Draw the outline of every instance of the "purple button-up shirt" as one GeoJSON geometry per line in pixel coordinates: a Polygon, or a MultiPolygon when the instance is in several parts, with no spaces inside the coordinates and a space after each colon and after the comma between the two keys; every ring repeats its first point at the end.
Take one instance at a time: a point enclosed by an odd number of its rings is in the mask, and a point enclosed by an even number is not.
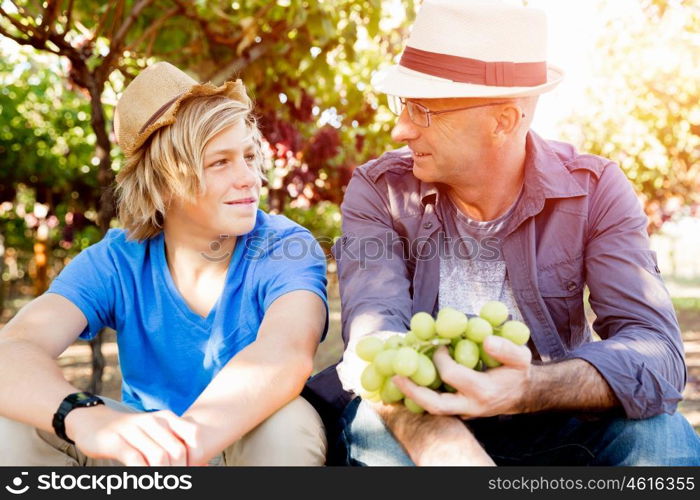
{"type": "MultiPolygon", "coordinates": [[[[647,236],[647,219],[629,182],[616,164],[597,156],[578,153],[568,144],[544,140],[531,131],[528,135],[523,194],[509,222],[501,245],[515,299],[530,330],[533,355],[545,362],[580,357],[594,366],[603,376],[621,402],[629,418],[644,418],[675,411],[687,378],[680,329],[647,236]],[[584,310],[584,286],[590,289],[590,303],[596,316],[593,328],[603,341],[593,341],[584,310]]],[[[332,249],[338,264],[344,341],[379,330],[407,331],[411,315],[420,311],[437,312],[439,285],[439,250],[444,232],[436,205],[445,201],[438,185],[422,182],[412,175],[412,159],[405,147],[355,169],[342,203],[343,235],[332,249]]]]}

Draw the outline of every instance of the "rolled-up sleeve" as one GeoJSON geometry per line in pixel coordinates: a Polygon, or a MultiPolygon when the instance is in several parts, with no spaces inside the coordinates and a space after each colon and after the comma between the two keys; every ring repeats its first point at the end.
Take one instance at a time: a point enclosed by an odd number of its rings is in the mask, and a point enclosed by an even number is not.
{"type": "Polygon", "coordinates": [[[381,331],[405,332],[409,326],[411,309],[410,280],[404,259],[404,243],[393,227],[391,214],[386,197],[382,195],[377,185],[368,178],[365,169],[357,168],[348,186],[341,206],[343,235],[332,248],[337,262],[342,313],[342,336],[347,349],[343,361],[337,370],[345,390],[358,390],[358,364],[353,353],[354,344],[363,336],[381,331]]]}
{"type": "Polygon", "coordinates": [[[594,366],[606,380],[621,403],[628,417],[638,419],[651,417],[663,413],[674,413],[681,398],[687,375],[681,334],[670,297],[661,277],[654,252],[650,250],[646,229],[647,219],[630,184],[618,166],[610,163],[603,171],[589,202],[589,222],[585,258],[586,278],[590,293],[590,304],[596,316],[593,328],[603,341],[584,344],[571,353],[571,357],[584,359],[594,366]]]}
{"type": "Polygon", "coordinates": [[[357,168],[347,188],[341,208],[343,236],[334,245],[333,252],[337,261],[340,292],[343,313],[342,322],[343,337],[346,347],[351,338],[360,337],[372,331],[387,330],[406,331],[410,320],[411,305],[410,280],[404,259],[404,242],[392,226],[392,219],[386,198],[381,195],[376,185],[367,178],[364,171],[357,168]]]}

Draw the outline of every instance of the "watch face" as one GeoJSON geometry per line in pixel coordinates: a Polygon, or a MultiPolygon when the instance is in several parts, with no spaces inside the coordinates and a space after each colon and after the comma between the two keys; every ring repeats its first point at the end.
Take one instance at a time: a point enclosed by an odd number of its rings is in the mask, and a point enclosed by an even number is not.
{"type": "Polygon", "coordinates": [[[88,392],[79,392],[69,396],[71,402],[74,407],[79,407],[94,406],[103,402],[96,396],[88,392]]]}

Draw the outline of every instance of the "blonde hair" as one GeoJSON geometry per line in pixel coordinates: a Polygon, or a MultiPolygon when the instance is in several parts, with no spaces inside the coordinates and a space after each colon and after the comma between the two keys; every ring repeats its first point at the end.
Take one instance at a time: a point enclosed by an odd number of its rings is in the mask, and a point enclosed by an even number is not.
{"type": "Polygon", "coordinates": [[[144,240],[158,235],[162,230],[163,222],[170,200],[181,199],[192,201],[206,189],[203,179],[204,150],[207,143],[224,129],[244,121],[249,131],[254,144],[255,164],[262,178],[262,139],[250,104],[234,100],[223,95],[195,97],[182,102],[175,123],[161,128],[154,132],[143,146],[127,159],[117,176],[117,204],[119,220],[127,231],[129,239],[144,240]]]}

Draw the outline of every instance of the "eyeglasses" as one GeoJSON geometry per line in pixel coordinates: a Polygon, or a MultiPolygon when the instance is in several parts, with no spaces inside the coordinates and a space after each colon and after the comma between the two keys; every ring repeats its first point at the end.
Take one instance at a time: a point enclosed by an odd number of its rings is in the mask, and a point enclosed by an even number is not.
{"type": "MultiPolygon", "coordinates": [[[[431,123],[431,115],[436,115],[453,112],[508,103],[508,101],[494,102],[457,108],[437,111],[433,111],[418,103],[398,96],[388,95],[388,104],[391,111],[398,116],[400,116],[404,108],[407,108],[409,117],[414,124],[420,127],[425,128],[429,127],[431,123]]],[[[522,112],[522,118],[526,115],[522,112]]]]}

